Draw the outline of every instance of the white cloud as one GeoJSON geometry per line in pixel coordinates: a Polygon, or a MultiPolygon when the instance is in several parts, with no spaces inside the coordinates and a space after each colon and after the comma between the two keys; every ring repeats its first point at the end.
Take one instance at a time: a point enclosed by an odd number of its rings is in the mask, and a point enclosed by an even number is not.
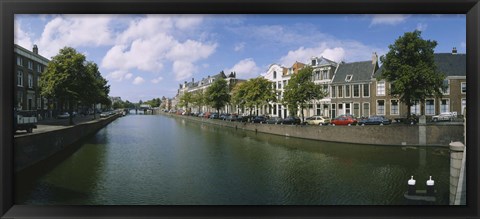
{"type": "Polygon", "coordinates": [[[42,49],[43,55],[49,58],[57,54],[60,49],[66,46],[73,47],[83,46],[94,47],[104,45],[111,45],[113,41],[112,35],[108,25],[113,17],[104,15],[63,15],[56,17],[47,23],[40,38],[36,40],[38,45],[42,49]]]}
{"type": "Polygon", "coordinates": [[[138,76],[133,80],[132,84],[133,83],[135,85],[139,85],[145,82],[145,81],[142,77],[138,76]]]}
{"type": "Polygon", "coordinates": [[[108,79],[110,79],[119,82],[121,81],[130,79],[133,75],[130,73],[125,71],[117,70],[119,71],[114,71],[110,73],[105,77],[108,79]]]}
{"type": "Polygon", "coordinates": [[[418,23],[416,29],[417,30],[422,31],[422,32],[426,30],[428,26],[428,24],[422,23],[418,23]]]}
{"type": "Polygon", "coordinates": [[[23,47],[30,50],[31,49],[33,48],[32,37],[30,34],[24,31],[23,32],[22,26],[19,21],[15,21],[14,24],[14,43],[23,47]]]}
{"type": "Polygon", "coordinates": [[[178,29],[183,30],[184,30],[196,27],[197,26],[203,22],[203,16],[201,15],[181,15],[175,18],[175,25],[178,29]]]}
{"type": "Polygon", "coordinates": [[[245,46],[245,42],[240,42],[242,43],[237,43],[234,47],[234,51],[239,52],[237,51],[241,51],[243,50],[245,46]]]}
{"type": "Polygon", "coordinates": [[[175,80],[180,81],[190,78],[196,70],[196,69],[193,63],[186,61],[175,61],[173,62],[173,66],[172,68],[175,75],[175,80]]]}
{"type": "Polygon", "coordinates": [[[163,80],[163,77],[158,77],[151,80],[151,82],[155,84],[156,84],[163,80]]]}
{"type": "Polygon", "coordinates": [[[225,70],[225,72],[227,75],[231,72],[236,72],[236,76],[237,78],[246,79],[259,76],[260,74],[261,69],[256,65],[255,61],[251,58],[247,58],[242,60],[235,64],[232,68],[225,70]]]}
{"type": "Polygon", "coordinates": [[[208,45],[200,42],[191,40],[187,40],[186,42],[182,43],[176,43],[167,54],[166,57],[173,61],[179,60],[184,61],[194,62],[198,60],[207,58],[214,52],[217,46],[216,44],[212,44],[208,45]]]}
{"type": "Polygon", "coordinates": [[[381,25],[395,25],[403,22],[409,17],[408,15],[394,14],[379,14],[377,15],[373,15],[372,22],[371,20],[370,26],[381,25]]]}

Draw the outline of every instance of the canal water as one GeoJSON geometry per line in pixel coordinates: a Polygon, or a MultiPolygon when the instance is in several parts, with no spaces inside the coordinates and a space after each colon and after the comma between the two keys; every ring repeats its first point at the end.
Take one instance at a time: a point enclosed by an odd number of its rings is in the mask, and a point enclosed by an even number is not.
{"type": "Polygon", "coordinates": [[[448,205],[449,189],[449,148],[428,147],[372,146],[314,141],[252,132],[211,125],[160,115],[129,115],[116,120],[79,145],[77,150],[61,159],[54,165],[42,165],[16,176],[15,204],[113,205],[388,205],[425,204],[448,205]],[[425,181],[431,176],[436,181],[436,203],[410,202],[403,197],[407,189],[407,182],[412,174],[417,181],[417,189],[425,189],[425,181]]]}

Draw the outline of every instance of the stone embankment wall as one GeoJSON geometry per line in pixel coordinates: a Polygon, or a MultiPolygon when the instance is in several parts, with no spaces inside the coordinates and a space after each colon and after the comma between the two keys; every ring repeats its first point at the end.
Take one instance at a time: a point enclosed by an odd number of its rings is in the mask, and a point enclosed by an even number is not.
{"type": "Polygon", "coordinates": [[[73,144],[87,136],[96,132],[120,116],[115,114],[114,116],[72,126],[66,127],[62,129],[54,130],[47,132],[35,133],[22,136],[16,136],[14,139],[14,166],[15,172],[17,172],[46,159],[57,153],[69,148],[73,144]]]}
{"type": "Polygon", "coordinates": [[[317,140],[360,144],[379,145],[410,145],[415,146],[419,145],[442,146],[448,146],[451,141],[463,141],[463,124],[453,124],[445,125],[441,124],[435,125],[409,125],[399,124],[379,126],[319,126],[297,125],[259,124],[235,122],[201,118],[188,116],[182,116],[170,114],[163,114],[170,116],[197,122],[211,124],[239,129],[285,136],[317,140]]]}

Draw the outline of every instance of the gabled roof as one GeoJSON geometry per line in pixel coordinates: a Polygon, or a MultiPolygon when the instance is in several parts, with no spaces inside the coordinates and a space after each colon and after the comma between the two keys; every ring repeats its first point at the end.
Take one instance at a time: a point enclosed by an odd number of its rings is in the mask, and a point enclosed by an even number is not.
{"type": "MultiPolygon", "coordinates": [[[[445,74],[445,76],[466,76],[466,54],[461,54],[441,53],[435,53],[434,56],[434,60],[437,67],[437,70],[445,74]]],[[[382,68],[383,66],[376,71],[374,76],[375,78],[381,75],[382,68]]]]}
{"type": "Polygon", "coordinates": [[[370,81],[375,66],[373,64],[372,66],[372,61],[361,61],[363,62],[343,63],[339,64],[337,72],[335,73],[335,77],[333,78],[332,83],[336,84],[337,83],[346,83],[347,74],[348,75],[352,75],[351,79],[348,83],[361,82],[370,81]]]}
{"type": "Polygon", "coordinates": [[[333,61],[323,57],[318,58],[318,57],[313,58],[319,62],[315,65],[318,66],[333,65],[337,65],[337,63],[333,61]]]}

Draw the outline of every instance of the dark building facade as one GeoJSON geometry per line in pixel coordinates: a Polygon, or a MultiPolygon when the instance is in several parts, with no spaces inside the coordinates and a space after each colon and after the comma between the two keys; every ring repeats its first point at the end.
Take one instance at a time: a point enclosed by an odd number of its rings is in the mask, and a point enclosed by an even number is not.
{"type": "Polygon", "coordinates": [[[14,87],[15,98],[14,105],[17,110],[36,110],[42,119],[42,117],[49,116],[47,112],[48,107],[46,98],[43,98],[40,94],[39,82],[42,74],[48,65],[49,60],[38,53],[38,47],[34,44],[32,51],[26,49],[16,44],[14,46],[14,59],[15,57],[14,73],[16,76],[14,79],[15,86],[14,87]]]}

